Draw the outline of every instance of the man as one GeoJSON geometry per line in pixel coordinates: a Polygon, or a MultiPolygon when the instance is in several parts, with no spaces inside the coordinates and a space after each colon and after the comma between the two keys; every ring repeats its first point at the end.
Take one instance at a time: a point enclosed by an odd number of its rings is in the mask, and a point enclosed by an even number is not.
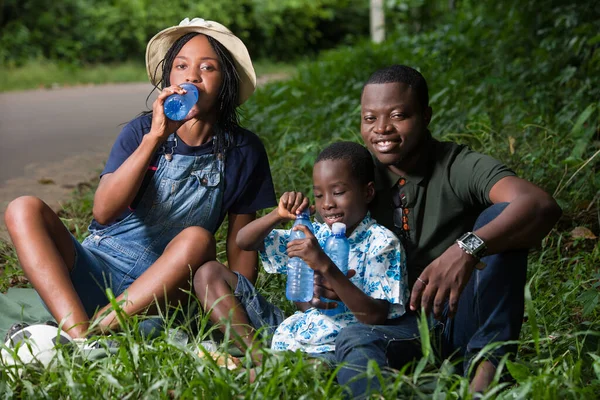
{"type": "Polygon", "coordinates": [[[515,346],[503,345],[486,354],[484,360],[475,366],[470,365],[475,355],[488,344],[518,339],[522,323],[527,259],[527,249],[538,244],[560,218],[561,210],[551,196],[533,184],[517,177],[509,168],[492,158],[472,151],[465,146],[434,140],[427,129],[433,113],[428,101],[427,83],[421,74],[410,67],[396,65],[376,71],[364,86],[361,101],[361,133],[365,143],[376,159],[377,178],[376,183],[377,194],[371,210],[375,220],[398,233],[406,249],[411,293],[410,308],[413,312],[382,326],[356,325],[344,329],[336,341],[336,358],[346,365],[337,376],[341,384],[348,384],[354,396],[381,391],[379,381],[364,379],[364,368],[370,359],[382,366],[399,367],[419,356],[418,333],[415,311],[423,310],[442,322],[441,355],[457,357],[464,361],[457,366],[466,374],[472,369],[471,391],[483,391],[492,383],[498,361],[506,354],[514,354],[515,346]]]}

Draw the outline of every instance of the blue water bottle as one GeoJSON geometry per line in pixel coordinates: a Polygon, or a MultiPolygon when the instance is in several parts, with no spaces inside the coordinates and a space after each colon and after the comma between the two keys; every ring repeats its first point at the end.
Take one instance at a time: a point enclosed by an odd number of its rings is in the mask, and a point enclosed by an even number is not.
{"type": "Polygon", "coordinates": [[[190,83],[184,83],[179,85],[179,86],[188,92],[184,94],[173,94],[166,98],[164,104],[164,110],[165,114],[170,120],[179,121],[185,119],[191,109],[196,104],[199,95],[196,86],[190,83]]]}
{"type": "MultiPolygon", "coordinates": [[[[311,300],[313,296],[313,288],[314,272],[300,257],[294,257],[289,259],[287,266],[286,298],[292,301],[303,302],[307,302],[311,300]]],[[[296,219],[293,225],[294,227],[301,224],[307,226],[313,233],[313,228],[309,218],[309,212],[306,210],[296,216],[296,219]]],[[[305,234],[301,231],[292,229],[290,236],[290,241],[297,239],[305,238],[305,234]]]]}
{"type": "MultiPolygon", "coordinates": [[[[349,250],[349,243],[346,237],[346,225],[342,223],[334,223],[332,226],[332,235],[327,240],[325,244],[324,251],[333,262],[341,271],[345,276],[348,272],[349,250]]],[[[326,302],[336,302],[338,305],[334,308],[321,310],[323,314],[330,316],[330,317],[348,312],[346,306],[340,301],[329,300],[321,297],[321,301],[326,302]]]]}

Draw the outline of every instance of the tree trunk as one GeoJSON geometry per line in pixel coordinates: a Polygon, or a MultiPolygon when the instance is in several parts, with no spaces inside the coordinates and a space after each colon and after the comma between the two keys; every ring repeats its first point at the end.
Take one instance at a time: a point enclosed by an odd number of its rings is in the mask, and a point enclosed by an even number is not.
{"type": "Polygon", "coordinates": [[[370,26],[371,38],[374,43],[380,43],[384,41],[385,37],[385,25],[384,4],[384,0],[370,0],[370,26]]]}

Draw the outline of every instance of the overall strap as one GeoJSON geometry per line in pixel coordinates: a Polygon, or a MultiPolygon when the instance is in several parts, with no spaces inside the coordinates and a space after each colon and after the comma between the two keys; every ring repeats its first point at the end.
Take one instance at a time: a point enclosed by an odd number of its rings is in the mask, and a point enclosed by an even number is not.
{"type": "Polygon", "coordinates": [[[158,168],[161,155],[172,156],[173,152],[177,145],[177,139],[175,133],[172,133],[152,157],[139,189],[129,208],[132,212],[136,209],[144,194],[146,189],[150,183],[158,168]]]}

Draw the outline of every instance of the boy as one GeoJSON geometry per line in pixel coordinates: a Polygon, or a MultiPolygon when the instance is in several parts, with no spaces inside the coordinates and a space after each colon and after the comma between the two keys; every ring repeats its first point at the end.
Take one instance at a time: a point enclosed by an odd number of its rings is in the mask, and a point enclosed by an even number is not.
{"type": "Polygon", "coordinates": [[[408,291],[404,252],[399,241],[392,232],[375,222],[368,213],[368,204],[374,198],[373,163],[369,152],[361,145],[350,142],[337,142],[324,149],[317,158],[313,171],[313,187],[315,198],[315,209],[326,223],[313,223],[314,235],[304,226],[297,227],[305,232],[306,238],[289,242],[290,230],[272,230],[276,225],[293,220],[296,214],[308,207],[308,199],[300,192],[283,193],[277,208],[267,215],[250,223],[238,233],[237,244],[244,250],[259,250],[265,269],[270,273],[285,273],[288,257],[300,257],[318,274],[327,280],[351,313],[340,314],[330,318],[308,303],[297,303],[301,311],[284,321],[283,314],[277,307],[267,302],[244,276],[215,262],[204,265],[194,276],[194,288],[204,310],[212,310],[210,317],[213,322],[219,322],[231,314],[232,328],[242,341],[237,344],[252,347],[255,330],[262,328],[269,334],[274,334],[272,345],[273,350],[298,350],[313,354],[333,353],[335,338],[342,328],[358,321],[369,324],[381,324],[387,319],[403,316],[408,298],[408,291]],[[349,268],[357,272],[350,279],[342,273],[321,249],[331,233],[331,225],[336,222],[346,223],[350,246],[349,268]]]}

